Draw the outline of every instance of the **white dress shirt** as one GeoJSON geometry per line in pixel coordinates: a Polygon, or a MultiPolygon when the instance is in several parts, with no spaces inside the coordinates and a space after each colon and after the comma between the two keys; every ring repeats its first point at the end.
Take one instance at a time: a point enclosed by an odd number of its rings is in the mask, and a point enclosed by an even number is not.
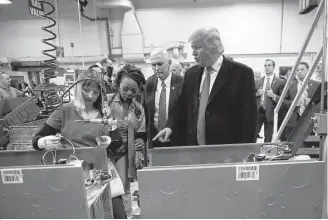
{"type": "MultiPolygon", "coordinates": [[[[162,89],[162,80],[158,79],[157,82],[155,97],[155,106],[154,121],[154,125],[157,130],[158,128],[158,120],[159,106],[160,96],[162,89]]],[[[171,85],[172,74],[170,73],[166,79],[165,78],[164,82],[166,86],[166,118],[168,118],[169,99],[170,95],[171,85]]]]}
{"type": "MultiPolygon", "coordinates": [[[[211,91],[213,87],[215,81],[217,77],[219,71],[222,65],[223,60],[223,56],[221,55],[215,63],[211,66],[214,69],[211,71],[210,86],[210,90],[209,90],[211,94],[211,91]]],[[[203,85],[206,75],[205,72],[206,72],[206,68],[205,68],[203,73],[202,76],[200,87],[199,93],[200,95],[203,85]]]]}

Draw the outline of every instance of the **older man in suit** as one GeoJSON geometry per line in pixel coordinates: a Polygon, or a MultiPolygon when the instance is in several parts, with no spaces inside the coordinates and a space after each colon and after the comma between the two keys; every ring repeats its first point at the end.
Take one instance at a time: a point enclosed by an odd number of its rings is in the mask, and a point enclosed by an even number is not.
{"type": "Polygon", "coordinates": [[[222,55],[224,51],[218,30],[214,28],[202,28],[194,32],[189,39],[193,52],[196,64],[187,71],[181,93],[174,107],[170,112],[167,127],[158,133],[154,139],[159,139],[162,143],[168,141],[171,135],[179,139],[181,145],[187,146],[194,145],[212,145],[242,143],[254,143],[256,135],[256,104],[254,78],[252,69],[247,66],[229,59],[222,55]]]}
{"type": "Polygon", "coordinates": [[[154,75],[147,79],[145,89],[145,105],[147,122],[148,144],[148,148],[168,146],[172,145],[174,143],[161,143],[157,141],[153,142],[151,141],[157,133],[164,128],[165,128],[169,111],[172,107],[181,89],[183,82],[183,77],[177,74],[176,70],[179,69],[179,64],[174,63],[169,59],[168,52],[161,48],[157,48],[151,52],[150,59],[154,75]]]}
{"type": "Polygon", "coordinates": [[[265,72],[265,76],[257,80],[255,84],[257,88],[256,87],[257,107],[257,134],[259,134],[262,126],[264,123],[264,142],[271,142],[273,133],[273,128],[274,110],[277,103],[279,99],[279,96],[282,92],[285,84],[285,80],[283,80],[275,76],[274,72],[275,66],[275,62],[270,59],[266,59],[264,66],[265,72]]]}

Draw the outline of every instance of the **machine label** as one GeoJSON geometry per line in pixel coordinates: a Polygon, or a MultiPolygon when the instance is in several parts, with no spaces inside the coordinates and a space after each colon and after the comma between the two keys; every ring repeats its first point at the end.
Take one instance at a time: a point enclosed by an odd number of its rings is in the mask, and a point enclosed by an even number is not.
{"type": "Polygon", "coordinates": [[[255,165],[253,164],[251,165],[240,165],[236,166],[236,181],[242,181],[255,180],[259,180],[259,165],[255,165]]]}
{"type": "Polygon", "coordinates": [[[23,183],[23,177],[21,169],[2,169],[1,172],[2,180],[3,184],[8,184],[23,183]]]}

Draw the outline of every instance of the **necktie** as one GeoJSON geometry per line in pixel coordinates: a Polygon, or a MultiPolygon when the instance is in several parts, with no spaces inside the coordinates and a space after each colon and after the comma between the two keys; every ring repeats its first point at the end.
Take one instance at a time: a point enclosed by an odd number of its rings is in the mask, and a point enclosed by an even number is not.
{"type": "Polygon", "coordinates": [[[265,89],[263,93],[263,109],[267,108],[266,107],[266,103],[268,98],[266,94],[267,91],[270,87],[270,79],[268,76],[266,79],[266,84],[265,89]]]}
{"type": "Polygon", "coordinates": [[[158,121],[158,131],[160,131],[165,128],[166,122],[166,86],[163,80],[162,82],[162,89],[160,95],[159,104],[158,121]]]}
{"type": "MultiPolygon", "coordinates": [[[[298,105],[300,106],[299,115],[302,115],[308,103],[307,102],[308,94],[307,87],[306,87],[303,92],[300,98],[298,105]]],[[[301,81],[299,88],[300,90],[303,84],[301,81]]]]}
{"type": "Polygon", "coordinates": [[[197,128],[197,138],[198,144],[203,145],[207,144],[206,143],[206,136],[205,117],[205,113],[209,96],[210,92],[211,71],[213,70],[212,67],[207,67],[206,70],[205,74],[206,74],[203,84],[200,96],[199,107],[198,113],[197,128]]]}

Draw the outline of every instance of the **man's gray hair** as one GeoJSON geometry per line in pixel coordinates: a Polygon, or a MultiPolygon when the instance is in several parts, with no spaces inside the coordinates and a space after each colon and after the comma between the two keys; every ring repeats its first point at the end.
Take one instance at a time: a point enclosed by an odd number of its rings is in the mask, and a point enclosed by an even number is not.
{"type": "Polygon", "coordinates": [[[221,53],[221,55],[224,51],[224,48],[221,40],[219,31],[215,28],[202,28],[193,32],[189,39],[189,42],[197,42],[201,43],[201,45],[207,48],[213,48],[217,50],[217,52],[221,53]]]}
{"type": "Polygon", "coordinates": [[[1,79],[3,75],[6,74],[7,76],[7,73],[6,72],[0,71],[0,77],[1,79]]]}
{"type": "Polygon", "coordinates": [[[167,61],[169,60],[169,56],[167,50],[164,49],[160,47],[158,48],[156,48],[151,52],[149,57],[150,59],[155,56],[162,56],[166,62],[167,61]]]}

